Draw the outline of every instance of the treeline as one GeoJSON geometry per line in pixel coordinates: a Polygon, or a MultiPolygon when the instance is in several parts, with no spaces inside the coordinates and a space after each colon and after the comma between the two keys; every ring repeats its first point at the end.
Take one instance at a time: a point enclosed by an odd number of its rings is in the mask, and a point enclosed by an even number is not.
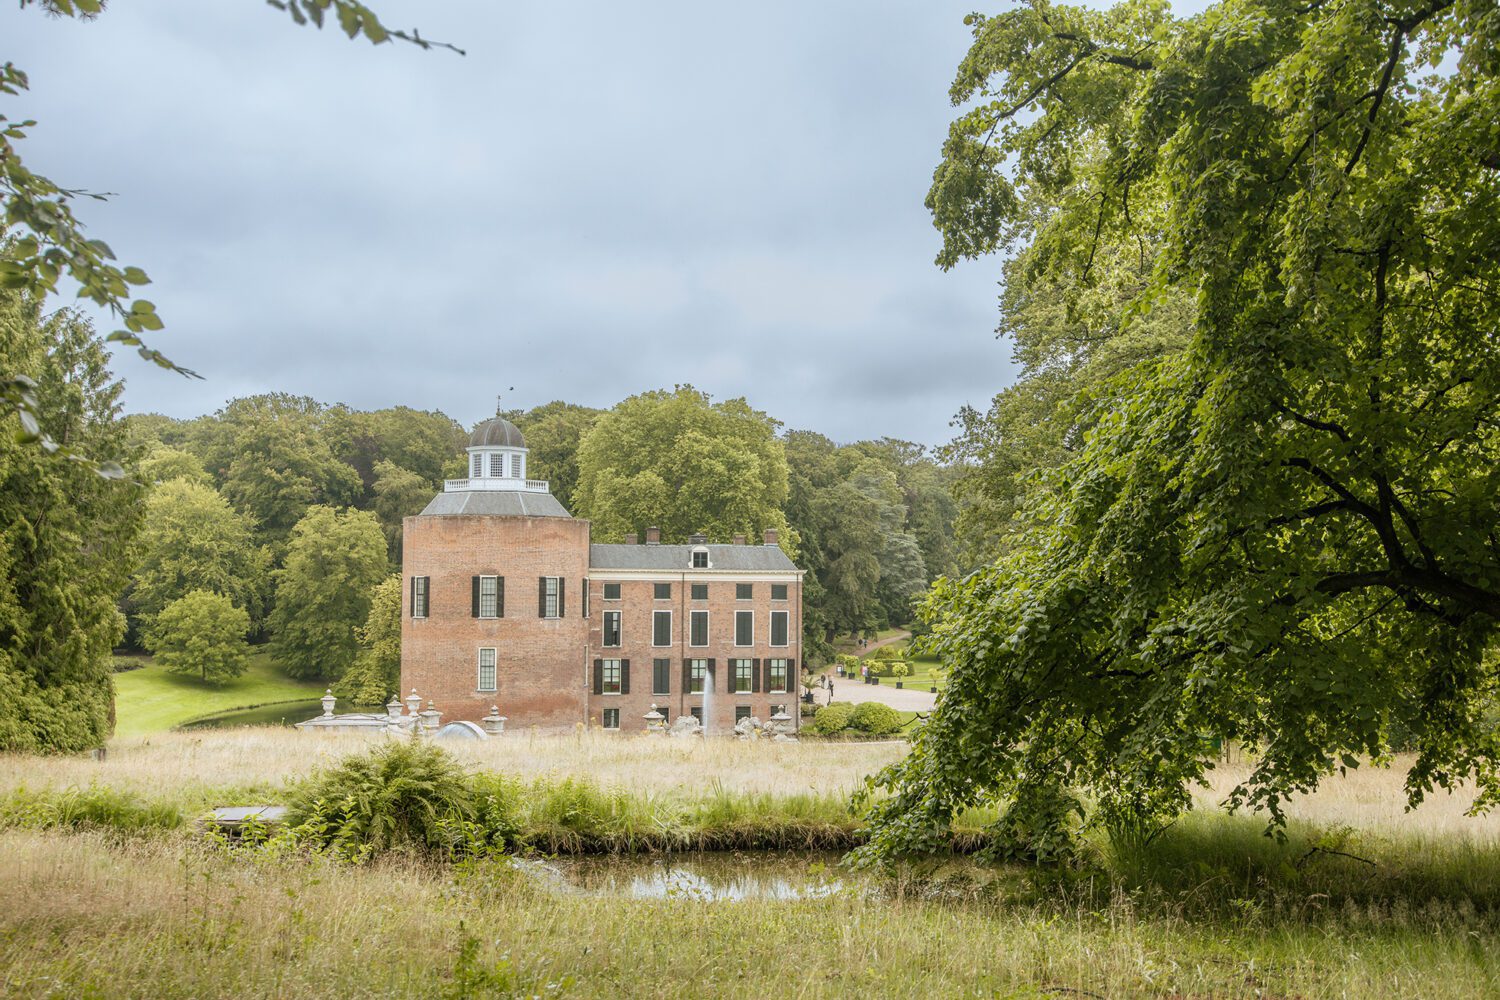
{"type": "MultiPolygon", "coordinates": [[[[123,420],[147,494],[137,565],[120,605],[128,620],[127,644],[170,655],[178,638],[157,623],[176,601],[213,594],[246,615],[251,638],[268,640],[277,659],[292,676],[325,680],[356,701],[382,698],[392,691],[399,665],[399,588],[387,582],[399,569],[402,518],[420,512],[446,479],[465,476],[466,429],[442,413],[404,408],[361,411],[283,393],[234,400],[214,415],[187,420],[140,414],[123,420]]],[[[909,619],[912,599],[936,576],[956,568],[952,535],[956,512],[947,471],[913,443],[887,440],[841,446],[812,431],[781,432],[781,424],[739,399],[716,401],[689,386],[636,395],[605,411],[559,402],[504,414],[522,429],[530,449],[530,476],[549,480],[553,494],[577,516],[591,519],[597,541],[621,541],[627,533],[660,526],[665,541],[683,541],[696,530],[721,540],[777,528],[790,555],[807,569],[805,637],[810,655],[827,656],[835,635],[873,630],[909,619]]],[[[181,632],[213,631],[207,609],[185,618],[181,632]]],[[[220,676],[231,676],[239,659],[224,655],[220,676]]],[[[232,645],[230,615],[222,608],[224,643],[232,645]]],[[[191,660],[220,662],[202,650],[191,660]]]]}

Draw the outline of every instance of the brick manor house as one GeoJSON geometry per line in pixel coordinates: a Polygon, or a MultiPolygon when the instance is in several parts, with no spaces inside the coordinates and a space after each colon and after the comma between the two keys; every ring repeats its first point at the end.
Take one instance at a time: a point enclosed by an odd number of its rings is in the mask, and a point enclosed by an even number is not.
{"type": "Polygon", "coordinates": [[[497,704],[510,729],[570,729],[578,725],[640,733],[653,704],[670,722],[687,713],[702,718],[707,700],[710,730],[722,735],[744,716],[767,719],[781,708],[796,718],[803,576],[767,530],[762,544],[712,543],[699,534],[684,544],[660,544],[658,530],[647,529],[644,544],[591,544],[589,521],[573,518],[542,482],[526,479],[527,449],[519,429],[499,417],[480,424],[469,438],[469,478],[450,481],[420,514],[403,519],[404,581],[401,686],[433,701],[447,719],[480,720],[497,704]]]}

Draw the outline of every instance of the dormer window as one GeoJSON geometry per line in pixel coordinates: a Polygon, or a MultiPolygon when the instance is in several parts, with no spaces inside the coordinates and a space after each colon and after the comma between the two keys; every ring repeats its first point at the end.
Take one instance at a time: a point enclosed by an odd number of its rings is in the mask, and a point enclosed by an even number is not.
{"type": "Polygon", "coordinates": [[[707,548],[695,548],[691,554],[691,568],[709,568],[709,554],[707,548]]]}

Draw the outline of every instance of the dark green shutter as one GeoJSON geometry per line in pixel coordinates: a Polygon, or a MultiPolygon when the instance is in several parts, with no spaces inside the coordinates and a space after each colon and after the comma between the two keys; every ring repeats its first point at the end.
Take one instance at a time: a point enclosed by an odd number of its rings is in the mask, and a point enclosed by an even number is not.
{"type": "Polygon", "coordinates": [[[686,694],[691,692],[691,659],[684,659],[682,662],[682,693],[686,694]]]}
{"type": "MultiPolygon", "coordinates": [[[[754,662],[753,672],[754,684],[753,693],[759,693],[765,691],[769,692],[770,688],[769,677],[762,679],[762,660],[756,659],[754,662]]],[[[769,669],[769,660],[765,661],[767,671],[769,669]]]]}
{"type": "Polygon", "coordinates": [[[416,583],[417,579],[414,575],[410,580],[410,592],[409,615],[415,618],[416,583]]]}
{"type": "Polygon", "coordinates": [[[558,617],[561,618],[565,617],[565,578],[557,577],[558,587],[558,617]]]}
{"type": "Polygon", "coordinates": [[[593,687],[593,693],[596,695],[602,695],[603,691],[603,659],[594,659],[593,687]]]}
{"type": "Polygon", "coordinates": [[[716,671],[716,659],[710,658],[707,662],[707,668],[704,685],[705,691],[714,690],[714,678],[716,671]]]}
{"type": "Polygon", "coordinates": [[[627,658],[621,661],[621,694],[629,694],[630,682],[630,662],[627,658]]]}
{"type": "Polygon", "coordinates": [[[503,576],[496,576],[496,587],[497,617],[503,618],[505,615],[504,607],[505,585],[505,580],[503,576]]]}
{"type": "Polygon", "coordinates": [[[539,605],[538,618],[545,618],[546,577],[539,577],[539,605]]]}
{"type": "Polygon", "coordinates": [[[471,579],[472,586],[471,591],[471,617],[478,618],[480,610],[480,576],[473,576],[471,579]]]}

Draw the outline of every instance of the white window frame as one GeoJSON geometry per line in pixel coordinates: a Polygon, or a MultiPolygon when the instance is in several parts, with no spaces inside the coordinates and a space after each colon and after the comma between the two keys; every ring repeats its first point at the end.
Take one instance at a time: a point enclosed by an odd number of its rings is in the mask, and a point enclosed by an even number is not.
{"type": "Polygon", "coordinates": [[[499,452],[493,452],[489,454],[488,469],[488,478],[504,478],[504,454],[499,452]]]}
{"type": "Polygon", "coordinates": [[[741,694],[753,693],[755,685],[755,666],[753,658],[732,658],[730,662],[731,676],[734,681],[734,690],[730,693],[741,694]],[[744,669],[745,686],[741,686],[740,670],[744,669]]]}
{"type": "Polygon", "coordinates": [[[476,682],[476,692],[493,693],[498,690],[498,652],[496,647],[480,647],[478,651],[476,682]],[[490,681],[490,686],[486,687],[484,681],[484,672],[487,666],[491,672],[490,681]],[[485,653],[490,654],[491,663],[486,664],[485,660],[485,653]]]}
{"type": "Polygon", "coordinates": [[[603,659],[601,671],[601,694],[617,696],[622,695],[623,677],[623,659],[603,659]],[[610,675],[612,669],[614,673],[614,690],[610,690],[610,675]]]}
{"type": "Polygon", "coordinates": [[[735,626],[733,639],[734,639],[733,645],[738,648],[750,648],[755,645],[754,638],[754,620],[755,612],[752,610],[737,610],[735,613],[735,626]],[[738,624],[741,615],[750,615],[750,627],[748,633],[751,640],[747,643],[743,643],[739,642],[740,632],[738,624]]]}
{"type": "Polygon", "coordinates": [[[669,648],[676,644],[673,641],[673,611],[669,609],[658,609],[652,611],[652,640],[651,644],[653,648],[669,648]],[[667,618],[667,643],[657,643],[657,624],[658,618],[664,614],[667,618]]]}
{"type": "Polygon", "coordinates": [[[789,611],[779,610],[773,610],[769,612],[770,622],[768,637],[768,645],[777,648],[790,648],[790,618],[789,611]],[[776,620],[779,615],[785,620],[785,642],[778,643],[774,641],[774,632],[776,620]]]}
{"type": "Polygon", "coordinates": [[[618,582],[607,582],[602,584],[601,599],[609,601],[613,601],[622,600],[623,592],[622,585],[618,582]],[[620,589],[619,596],[610,597],[608,593],[608,588],[612,586],[620,589]]]}
{"type": "Polygon", "coordinates": [[[653,582],[653,600],[671,600],[671,588],[672,584],[669,582],[658,582],[653,582]],[[666,587],[668,591],[665,597],[661,596],[658,592],[661,587],[666,587]]]}
{"type": "Polygon", "coordinates": [[[711,621],[711,612],[707,610],[692,610],[690,613],[689,648],[706,648],[712,644],[711,621]],[[697,615],[702,615],[705,622],[704,635],[704,642],[700,643],[693,642],[693,630],[692,626],[693,620],[697,615]]]}
{"type": "Polygon", "coordinates": [[[767,678],[768,693],[789,693],[791,671],[791,660],[787,658],[771,658],[768,663],[767,678]],[[775,673],[777,663],[781,663],[782,679],[780,688],[775,687],[775,673]]]}
{"type": "Polygon", "coordinates": [[[470,478],[482,478],[484,467],[484,453],[472,453],[470,456],[470,478]]]}
{"type": "Polygon", "coordinates": [[[692,583],[690,586],[690,600],[697,601],[705,601],[709,599],[708,594],[708,583],[692,583]],[[693,593],[699,586],[705,589],[702,597],[698,597],[693,593]]]}
{"type": "Polygon", "coordinates": [[[413,575],[412,601],[411,618],[416,619],[427,619],[430,609],[430,577],[413,575]],[[422,613],[418,615],[416,607],[418,592],[420,590],[422,613]],[[419,587],[416,581],[423,581],[419,587]]]}
{"type": "Polygon", "coordinates": [[[623,619],[621,610],[606,610],[603,614],[603,622],[601,638],[601,646],[605,648],[621,648],[623,644],[623,619]],[[609,643],[609,625],[611,616],[614,617],[617,642],[609,643]]]}
{"type": "Polygon", "coordinates": [[[519,453],[511,453],[510,460],[511,478],[518,479],[523,478],[524,467],[523,456],[519,453]]]}
{"type": "Polygon", "coordinates": [[[784,601],[789,600],[790,590],[789,584],[783,583],[773,583],[769,585],[772,601],[784,601]],[[780,587],[786,592],[780,597],[776,597],[776,588],[780,587]]]}
{"type": "Polygon", "coordinates": [[[689,681],[687,694],[703,695],[708,678],[708,658],[689,658],[689,681]]]}
{"type": "Polygon", "coordinates": [[[479,575],[479,619],[494,620],[500,618],[499,575],[479,575]],[[493,581],[493,592],[490,596],[492,603],[492,613],[485,614],[485,581],[493,581]]]}
{"type": "Polygon", "coordinates": [[[620,708],[604,708],[601,714],[601,725],[603,729],[616,731],[620,729],[620,708]],[[610,725],[610,717],[612,713],[614,717],[614,724],[610,725]]]}
{"type": "Polygon", "coordinates": [[[544,586],[551,589],[545,593],[544,602],[544,618],[548,620],[554,620],[561,617],[560,611],[561,603],[562,578],[554,576],[543,576],[544,586]]]}
{"type": "Polygon", "coordinates": [[[709,556],[709,550],[705,547],[700,546],[693,549],[690,556],[690,568],[700,569],[711,568],[709,556]],[[701,566],[699,563],[699,558],[701,554],[702,559],[701,566]]]}
{"type": "Polygon", "coordinates": [[[753,601],[754,597],[753,582],[739,582],[735,584],[736,588],[736,601],[753,601]],[[748,592],[743,596],[741,594],[741,588],[748,588],[748,592]]]}

